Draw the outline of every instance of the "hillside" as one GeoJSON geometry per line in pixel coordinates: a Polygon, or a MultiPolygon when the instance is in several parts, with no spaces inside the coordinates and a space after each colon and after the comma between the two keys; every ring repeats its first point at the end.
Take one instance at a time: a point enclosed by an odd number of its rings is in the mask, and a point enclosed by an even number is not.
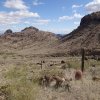
{"type": "Polygon", "coordinates": [[[100,48],[100,12],[95,12],[97,13],[93,13],[85,16],[81,19],[80,26],[69,34],[65,35],[61,40],[61,43],[58,47],[58,48],[61,47],[63,48],[64,52],[69,51],[75,51],[75,52],[81,49],[81,48],[92,49],[96,48],[100,48]]]}
{"type": "Polygon", "coordinates": [[[100,12],[96,12],[96,13],[89,14],[85,16],[81,19],[80,26],[76,29],[74,30],[70,33],[64,36],[59,35],[50,32],[42,31],[36,28],[31,26],[32,27],[27,27],[20,32],[14,32],[10,29],[6,30],[5,33],[0,36],[0,51],[13,52],[20,54],[29,55],[29,54],[31,55],[38,56],[36,55],[49,56],[47,55],[54,56],[65,56],[74,52],[76,54],[78,54],[80,52],[81,48],[91,49],[100,48],[100,12]]]}
{"type": "Polygon", "coordinates": [[[0,45],[2,49],[1,50],[9,51],[16,52],[22,54],[48,54],[48,53],[51,49],[51,47],[55,46],[55,45],[58,41],[60,37],[54,34],[54,33],[42,31],[34,27],[28,27],[24,29],[20,32],[14,32],[10,29],[6,30],[4,34],[0,36],[0,43],[1,43],[0,45]]]}

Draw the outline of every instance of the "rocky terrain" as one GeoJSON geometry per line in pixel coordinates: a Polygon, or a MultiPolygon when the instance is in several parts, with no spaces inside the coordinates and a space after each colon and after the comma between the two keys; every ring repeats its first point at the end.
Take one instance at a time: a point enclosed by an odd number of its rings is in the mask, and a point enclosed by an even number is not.
{"type": "Polygon", "coordinates": [[[70,33],[64,36],[61,40],[62,43],[61,43],[59,47],[61,47],[65,49],[67,52],[67,50],[70,51],[77,51],[81,49],[82,48],[91,49],[100,48],[100,12],[95,12],[97,13],[93,13],[85,16],[81,19],[80,26],[76,29],[70,33]]]}
{"type": "Polygon", "coordinates": [[[38,29],[34,27],[28,27],[24,29],[20,32],[14,32],[10,29],[6,30],[4,34],[0,36],[0,42],[1,52],[2,50],[5,51],[12,52],[16,52],[20,54],[20,53],[23,54],[27,54],[25,55],[29,54],[40,55],[44,54],[45,55],[52,52],[51,48],[52,49],[55,46],[58,41],[60,37],[56,35],[53,33],[49,32],[41,31],[38,29]]]}
{"type": "Polygon", "coordinates": [[[85,16],[81,19],[80,26],[76,29],[74,30],[70,33],[66,35],[62,36],[58,34],[59,35],[54,34],[54,33],[42,31],[34,27],[28,27],[24,29],[20,32],[14,32],[10,29],[6,30],[5,33],[0,36],[0,46],[2,49],[0,50],[8,51],[12,51],[23,54],[22,53],[24,52],[24,54],[42,55],[48,56],[47,55],[63,56],[68,54],[72,52],[77,52],[77,53],[82,49],[80,48],[91,49],[100,48],[100,12],[96,12],[85,16]]]}

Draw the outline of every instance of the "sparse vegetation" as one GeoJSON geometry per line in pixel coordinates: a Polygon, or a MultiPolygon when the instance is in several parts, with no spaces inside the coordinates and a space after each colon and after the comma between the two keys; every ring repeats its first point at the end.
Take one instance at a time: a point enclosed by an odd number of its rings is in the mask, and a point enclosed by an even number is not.
{"type": "Polygon", "coordinates": [[[15,33],[11,30],[7,30],[4,34],[0,36],[0,91],[0,100],[66,100],[100,100],[100,49],[96,50],[94,49],[96,48],[100,48],[100,34],[99,30],[100,28],[100,24],[98,21],[100,18],[97,16],[100,16],[100,12],[96,13],[90,14],[82,18],[80,25],[77,29],[71,32],[71,34],[65,35],[62,37],[60,37],[50,32],[41,31],[38,29],[34,27],[28,27],[23,30],[20,32],[15,32],[15,33]],[[85,66],[84,64],[85,69],[83,73],[79,71],[78,73],[75,73],[76,71],[81,69],[81,48],[87,49],[86,50],[85,66]],[[50,77],[52,81],[49,87],[48,83],[49,84],[47,76],[52,76],[50,77]],[[45,85],[41,84],[39,84],[41,79],[45,82],[45,85]],[[57,88],[53,87],[54,83],[57,88]],[[65,88],[66,86],[67,90],[65,88]],[[92,42],[90,41],[93,40],[92,42]]]}
{"type": "MultiPolygon", "coordinates": [[[[77,58],[73,57],[74,58],[68,58],[64,59],[65,63],[61,65],[61,61],[60,61],[56,58],[53,59],[57,61],[54,61],[53,65],[48,67],[47,65],[51,63],[49,59],[48,60],[45,60],[45,64],[43,64],[43,69],[41,69],[39,65],[37,63],[29,62],[28,57],[26,62],[20,61],[20,64],[16,64],[17,59],[13,59],[16,61],[9,64],[9,61],[12,60],[11,58],[7,61],[9,65],[4,65],[6,69],[2,71],[2,82],[1,86],[3,86],[7,88],[3,90],[6,94],[0,95],[6,99],[4,100],[48,100],[46,99],[51,100],[54,96],[54,94],[56,94],[55,96],[57,99],[58,100],[60,99],[61,100],[65,99],[67,95],[67,98],[71,98],[73,100],[78,97],[79,98],[84,98],[85,94],[84,95],[82,94],[89,90],[86,89],[97,91],[93,93],[91,91],[90,94],[92,95],[99,94],[99,88],[96,87],[99,86],[99,80],[97,80],[97,78],[100,76],[96,76],[96,80],[96,81],[91,80],[94,79],[91,74],[91,70],[89,69],[93,68],[90,66],[94,63],[96,67],[94,68],[99,68],[100,63],[99,61],[91,60],[85,61],[85,65],[86,65],[85,69],[86,75],[83,75],[83,80],[82,84],[81,81],[77,81],[75,82],[73,78],[74,78],[73,74],[74,74],[75,69],[79,69],[81,64],[80,59],[81,58],[77,58]],[[51,76],[55,75],[61,77],[67,77],[72,78],[72,81],[70,83],[70,92],[69,92],[63,88],[59,88],[55,90],[55,89],[51,87],[47,87],[46,89],[40,85],[39,84],[39,78],[45,75],[51,75],[51,76]],[[60,68],[64,65],[68,66],[65,68],[67,69],[62,69],[60,68]],[[68,69],[70,68],[70,73],[68,69]],[[77,87],[81,87],[80,89],[77,87]],[[87,85],[88,83],[89,85],[89,86],[87,85]],[[91,85],[95,84],[94,85],[94,86],[91,85]],[[78,89],[78,91],[75,90],[78,89]],[[59,98],[61,97],[62,99],[59,98]],[[69,95],[70,93],[70,97],[69,95]],[[48,96],[49,94],[49,98],[48,96]],[[73,97],[74,95],[74,99],[73,97]],[[77,92],[79,93],[76,93],[77,92]]],[[[90,98],[94,98],[94,96],[92,97],[89,96],[88,91],[87,93],[88,99],[83,99],[86,100],[90,100],[90,98]]],[[[96,96],[97,100],[98,100],[99,96],[96,96]]],[[[15,56],[18,57],[20,56],[15,56]]],[[[96,72],[97,74],[97,69],[96,72]]],[[[0,76],[1,78],[1,74],[0,76]]]]}
{"type": "Polygon", "coordinates": [[[33,100],[35,99],[38,92],[39,88],[37,80],[38,77],[34,75],[36,74],[31,75],[30,76],[31,72],[27,72],[30,70],[26,67],[28,66],[22,66],[20,67],[14,67],[10,69],[5,73],[4,74],[5,80],[8,80],[7,84],[9,84],[8,91],[10,91],[9,96],[8,94],[8,99],[6,100],[24,100],[22,99],[27,100],[33,100]]]}

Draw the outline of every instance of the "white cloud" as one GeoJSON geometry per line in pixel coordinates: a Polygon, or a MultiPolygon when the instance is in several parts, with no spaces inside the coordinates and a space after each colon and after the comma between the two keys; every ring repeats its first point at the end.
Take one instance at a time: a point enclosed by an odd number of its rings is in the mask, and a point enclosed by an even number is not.
{"type": "Polygon", "coordinates": [[[37,6],[45,3],[42,2],[39,2],[39,0],[34,0],[33,3],[34,6],[37,6]]]}
{"type": "Polygon", "coordinates": [[[93,12],[100,11],[100,0],[93,0],[93,1],[88,3],[88,4],[85,5],[85,8],[88,10],[86,11],[93,12]]]}
{"type": "Polygon", "coordinates": [[[71,16],[65,16],[59,17],[59,20],[57,21],[66,21],[75,19],[79,19],[83,17],[84,16],[76,12],[71,16]]]}
{"type": "Polygon", "coordinates": [[[84,16],[78,13],[74,13],[73,18],[79,18],[79,19],[83,17],[84,16]]]}
{"type": "Polygon", "coordinates": [[[24,10],[28,8],[23,1],[24,0],[7,0],[4,4],[5,7],[10,8],[19,9],[20,10],[24,10]]]}
{"type": "Polygon", "coordinates": [[[74,23],[75,25],[79,25],[81,23],[79,21],[75,21],[74,23]]]}
{"type": "Polygon", "coordinates": [[[43,19],[39,19],[35,21],[39,24],[47,24],[52,20],[47,19],[49,20],[43,19]]]}
{"type": "Polygon", "coordinates": [[[7,0],[4,4],[4,6],[8,8],[12,8],[17,9],[16,11],[4,12],[0,12],[0,24],[17,24],[21,22],[22,22],[23,19],[28,18],[39,18],[40,17],[38,13],[30,12],[28,9],[28,8],[23,1],[24,0],[7,0]]]}
{"type": "Polygon", "coordinates": [[[17,11],[13,12],[13,11],[8,13],[6,12],[0,12],[0,23],[3,24],[17,24],[21,22],[21,20],[25,18],[36,17],[36,18],[39,17],[38,13],[36,13],[30,12],[26,10],[27,11],[17,11]]]}
{"type": "Polygon", "coordinates": [[[17,18],[13,16],[10,16],[9,13],[4,12],[0,12],[0,24],[16,24],[20,22],[21,21],[17,18]]]}
{"type": "Polygon", "coordinates": [[[35,20],[30,22],[30,24],[35,25],[39,25],[37,26],[44,25],[48,25],[48,23],[52,20],[47,19],[43,19],[39,18],[40,19],[35,19],[35,20]]]}
{"type": "Polygon", "coordinates": [[[30,24],[30,22],[28,21],[23,22],[26,24],[30,24]]]}
{"type": "Polygon", "coordinates": [[[72,8],[79,8],[83,6],[84,5],[72,5],[72,8]]]}
{"type": "Polygon", "coordinates": [[[37,18],[39,19],[35,19],[31,20],[33,19],[24,21],[25,24],[36,25],[40,25],[38,26],[43,25],[48,25],[49,21],[50,22],[52,21],[49,19],[45,19],[37,18]]]}
{"type": "Polygon", "coordinates": [[[14,16],[18,18],[22,18],[35,17],[39,17],[38,13],[29,12],[28,10],[19,10],[21,11],[11,12],[7,15],[12,16],[14,16]]]}
{"type": "Polygon", "coordinates": [[[59,17],[59,21],[63,21],[72,20],[73,18],[73,16],[61,16],[63,17],[59,17]]]}

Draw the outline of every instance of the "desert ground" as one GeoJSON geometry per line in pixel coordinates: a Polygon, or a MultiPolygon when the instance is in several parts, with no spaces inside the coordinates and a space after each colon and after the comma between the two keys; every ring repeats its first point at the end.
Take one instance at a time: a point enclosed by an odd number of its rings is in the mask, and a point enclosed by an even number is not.
{"type": "Polygon", "coordinates": [[[80,70],[81,62],[81,57],[33,57],[30,55],[26,56],[24,55],[20,55],[16,53],[7,53],[1,52],[0,55],[0,100],[100,100],[100,66],[100,61],[98,60],[89,59],[85,61],[85,69],[82,75],[82,79],[78,80],[75,80],[75,72],[76,70],[80,70]],[[67,82],[67,83],[70,87],[69,90],[63,86],[56,88],[55,87],[55,83],[52,82],[49,86],[41,85],[39,83],[39,79],[45,75],[55,75],[61,77],[71,78],[72,80],[67,82]],[[99,79],[95,80],[93,80],[93,78],[94,76],[99,78],[99,79]],[[41,61],[43,62],[41,66],[41,61]]]}

